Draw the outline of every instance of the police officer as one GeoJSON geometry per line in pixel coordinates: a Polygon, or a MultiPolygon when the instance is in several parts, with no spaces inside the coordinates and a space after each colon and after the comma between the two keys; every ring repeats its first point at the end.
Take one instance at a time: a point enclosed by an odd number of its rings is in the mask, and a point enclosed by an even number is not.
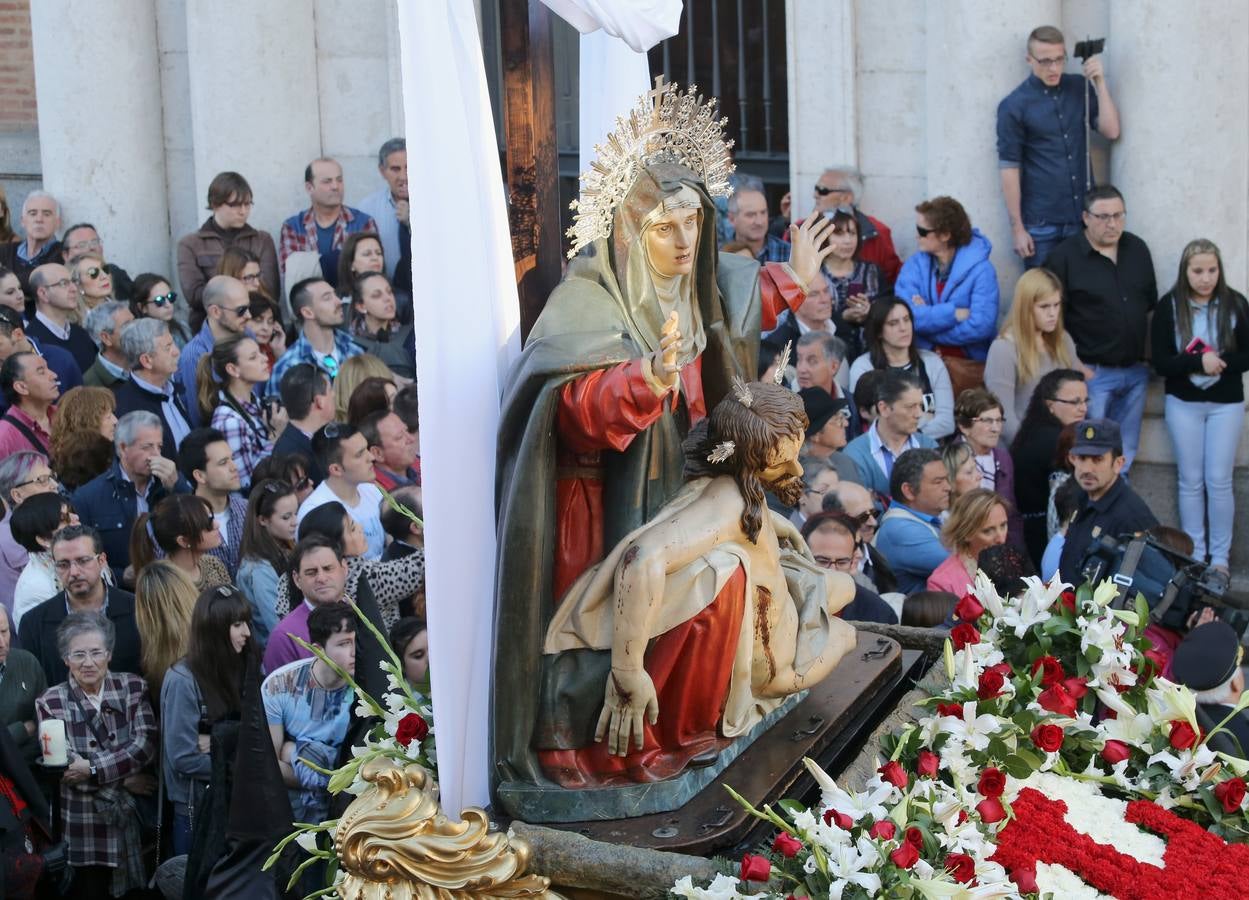
{"type": "Polygon", "coordinates": [[[1075,517],[1068,529],[1060,561],[1059,571],[1064,580],[1079,584],[1081,564],[1087,551],[1102,534],[1117,537],[1139,533],[1160,524],[1147,505],[1120,476],[1125,463],[1119,424],[1109,419],[1087,419],[1077,423],[1075,441],[1068,457],[1074,471],[1073,475],[1084,492],[1075,517]]]}
{"type": "MultiPolygon", "coordinates": [[[[1244,690],[1244,676],[1240,667],[1243,654],[1236,632],[1226,622],[1216,619],[1192,630],[1177,647],[1172,663],[1173,678],[1196,693],[1198,723],[1204,731],[1213,730],[1232,710],[1244,690]]],[[[1224,726],[1230,734],[1219,732],[1211,737],[1209,743],[1211,749],[1246,758],[1249,748],[1249,721],[1243,712],[1239,712],[1224,726]]]]}

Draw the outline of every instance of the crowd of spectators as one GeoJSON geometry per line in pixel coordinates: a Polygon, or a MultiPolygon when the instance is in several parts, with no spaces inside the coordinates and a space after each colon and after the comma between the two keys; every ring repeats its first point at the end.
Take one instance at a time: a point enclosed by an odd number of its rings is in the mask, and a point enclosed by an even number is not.
{"type": "MultiPolygon", "coordinates": [[[[189,852],[213,777],[212,747],[216,726],[240,719],[249,665],[255,673],[277,768],[288,789],[293,821],[318,821],[329,813],[326,770],[339,764],[354,700],[341,672],[353,673],[358,627],[355,598],[368,592],[414,687],[427,691],[423,533],[405,144],[398,138],[382,145],[378,161],[383,187],[354,208],[345,205],[342,169],[333,159],[313,160],[304,175],[310,205],[284,222],[278,240],[249,224],[252,190],[240,173],[222,172],[208,186],[208,219],[178,242],[177,273],[129,273],[107,258],[99,231],[85,222],[62,229],[59,200],[42,190],[29,195],[20,213],[20,234],[0,243],[0,597],[0,708],[5,714],[0,761],[12,750],[27,764],[48,751],[39,738],[41,722],[64,721],[70,761],[63,769],[37,765],[46,783],[25,802],[38,812],[59,811],[55,830],[31,817],[3,849],[5,896],[22,896],[15,870],[32,890],[44,869],[74,898],[144,896],[156,859],[189,852]],[[334,666],[307,650],[317,646],[334,666]]],[[[9,771],[0,762],[0,793],[11,798],[9,771]]]]}
{"type": "MultiPolygon", "coordinates": [[[[398,138],[379,149],[380,188],[349,207],[340,164],[317,158],[303,172],[309,205],[283,221],[277,239],[249,224],[253,194],[243,175],[223,171],[208,185],[206,221],[178,242],[176,272],[129,273],[114,261],[93,224],[63,224],[57,198],[35,190],[20,209],[20,235],[0,221],[0,345],[0,714],[0,794],[11,801],[24,778],[4,771],[6,758],[36,759],[41,722],[65,721],[71,760],[49,790],[63,819],[57,845],[25,818],[20,841],[2,849],[6,875],[58,870],[73,897],[139,896],[158,856],[188,852],[213,774],[214,726],[240,717],[249,670],[265,674],[258,691],[295,821],[319,821],[330,812],[326,775],[345,751],[357,642],[362,638],[352,601],[367,591],[414,687],[427,679],[419,441],[406,148],[398,138]]],[[[1055,28],[1037,28],[1026,41],[1031,75],[999,105],[997,141],[1002,188],[1016,251],[1028,266],[1004,308],[988,240],[955,197],[921,198],[914,208],[918,251],[901,260],[888,224],[860,209],[858,174],[832,166],[813,185],[814,214],[830,220],[829,251],[803,302],[762,336],[758,375],[778,376],[801,396],[808,415],[803,498],[785,513],[801,531],[818,565],[853,576],[857,587],[846,617],[940,627],[981,568],[1009,588],[1033,573],[1077,582],[1094,536],[1145,532],[1159,523],[1127,481],[1139,440],[1150,366],[1165,379],[1165,414],[1179,470],[1179,528],[1192,539],[1188,551],[1226,580],[1234,521],[1231,475],[1244,414],[1242,375],[1249,367],[1249,306],[1225,281],[1219,248],[1200,238],[1181,250],[1175,285],[1159,300],[1150,248],[1126,228],[1126,200],[1112,185],[1092,186],[1082,118],[1109,140],[1119,136],[1118,115],[1097,56],[1067,75],[1065,40],[1055,28]]],[[[787,217],[770,218],[763,183],[738,174],[723,223],[722,249],[773,264],[789,260],[787,217]]],[[[45,811],[44,796],[23,801],[45,811]]]]}
{"type": "MultiPolygon", "coordinates": [[[[1118,188],[1093,183],[1085,125],[1114,141],[1121,127],[1099,56],[1086,59],[1081,74],[1064,74],[1068,50],[1059,30],[1042,26],[1027,36],[1029,75],[997,108],[997,144],[1003,197],[1024,271],[1003,304],[989,240],[973,225],[974,213],[950,196],[922,199],[915,205],[916,252],[899,261],[889,226],[858,208],[862,182],[855,171],[830,166],[813,186],[814,215],[829,219],[829,251],[802,307],[786,312],[762,338],[758,372],[768,378],[788,359],[782,379],[801,394],[811,423],[802,453],[806,491],[788,515],[802,529],[819,565],[849,573],[881,604],[856,597],[855,613],[906,624],[949,625],[953,603],[972,586],[977,571],[994,572],[1008,587],[1033,574],[1080,584],[1090,556],[1103,542],[1144,534],[1206,568],[1215,590],[1227,588],[1235,516],[1232,477],[1244,416],[1243,374],[1249,369],[1249,305],[1226,281],[1220,249],[1204,238],[1164,251],[1179,259],[1175,283],[1160,299],[1150,247],[1127,228],[1127,203],[1118,188]],[[1178,476],[1178,528],[1165,528],[1128,480],[1138,450],[1150,371],[1165,379],[1165,422],[1172,441],[1178,476]],[[853,549],[841,543],[847,534],[857,535],[853,549]]],[[[788,216],[770,218],[763,181],[738,172],[724,248],[769,263],[787,263],[788,216]]]]}

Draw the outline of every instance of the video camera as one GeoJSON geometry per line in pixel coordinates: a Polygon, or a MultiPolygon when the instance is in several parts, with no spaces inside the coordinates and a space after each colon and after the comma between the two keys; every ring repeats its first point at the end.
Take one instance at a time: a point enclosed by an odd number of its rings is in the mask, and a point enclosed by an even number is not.
{"type": "Polygon", "coordinates": [[[1149,605],[1151,621],[1182,633],[1187,631],[1190,616],[1206,607],[1212,608],[1216,616],[1231,626],[1242,640],[1249,629],[1249,598],[1227,591],[1224,580],[1212,578],[1212,568],[1146,536],[1135,537],[1124,540],[1103,534],[1088,550],[1081,565],[1080,577],[1095,585],[1108,578],[1119,586],[1119,596],[1111,604],[1116,608],[1132,609],[1138,591],[1149,605]]]}
{"type": "Polygon", "coordinates": [[[1092,56],[1099,54],[1103,52],[1106,38],[1092,39],[1090,38],[1076,43],[1073,54],[1083,62],[1092,56]]]}

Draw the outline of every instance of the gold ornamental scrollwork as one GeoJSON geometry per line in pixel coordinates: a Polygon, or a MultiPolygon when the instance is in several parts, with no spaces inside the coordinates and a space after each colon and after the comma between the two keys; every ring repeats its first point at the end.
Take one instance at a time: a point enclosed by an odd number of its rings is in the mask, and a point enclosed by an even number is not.
{"type": "Polygon", "coordinates": [[[526,842],[499,832],[490,833],[488,815],[479,808],[464,809],[462,822],[452,822],[440,809],[434,787],[425,769],[417,765],[400,766],[388,759],[375,759],[362,766],[361,777],[372,786],[354,800],[339,820],[334,838],[344,878],[337,887],[341,900],[449,900],[453,898],[546,898],[560,900],[560,895],[549,890],[549,878],[525,874],[531,852],[526,842]]]}

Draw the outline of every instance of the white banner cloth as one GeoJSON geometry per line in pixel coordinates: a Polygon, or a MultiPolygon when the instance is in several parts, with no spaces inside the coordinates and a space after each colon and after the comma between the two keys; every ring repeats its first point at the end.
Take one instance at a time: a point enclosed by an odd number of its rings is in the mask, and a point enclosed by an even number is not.
{"type": "Polygon", "coordinates": [[[457,817],[463,807],[489,804],[489,742],[495,562],[495,469],[499,403],[508,369],[519,354],[519,311],[503,183],[473,0],[400,0],[399,15],[405,120],[407,135],[421,435],[430,660],[441,802],[448,816],[457,817]]]}
{"type": "Polygon", "coordinates": [[[638,98],[652,88],[646,52],[657,43],[678,33],[682,8],[682,0],[542,0],[545,4],[580,31],[579,106],[579,172],[588,171],[595,156],[595,146],[602,143],[615,127],[616,118],[627,115],[638,98]]]}

